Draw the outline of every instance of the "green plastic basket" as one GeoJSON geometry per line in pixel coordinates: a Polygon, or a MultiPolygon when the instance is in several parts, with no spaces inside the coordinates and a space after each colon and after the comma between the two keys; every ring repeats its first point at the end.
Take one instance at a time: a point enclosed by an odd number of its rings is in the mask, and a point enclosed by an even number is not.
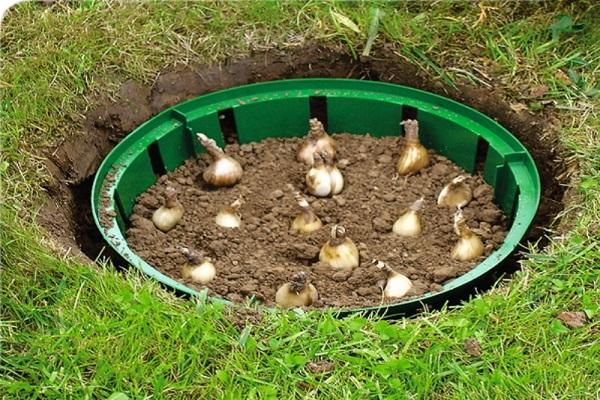
{"type": "MultiPolygon", "coordinates": [[[[127,245],[125,231],[137,197],[155,183],[159,176],[178,167],[187,159],[205,150],[195,141],[195,133],[202,132],[215,139],[220,146],[224,144],[224,132],[234,131],[240,143],[256,142],[268,137],[295,137],[307,134],[309,117],[316,116],[325,121],[328,132],[369,133],[374,136],[399,135],[399,123],[407,117],[418,118],[422,143],[447,157],[470,173],[481,167],[485,181],[494,187],[495,201],[510,219],[510,228],[503,245],[468,273],[446,283],[441,291],[427,294],[392,305],[344,310],[340,312],[372,312],[392,314],[410,313],[425,306],[437,306],[449,301],[463,298],[501,266],[515,250],[535,216],[540,196],[540,181],[533,159],[522,144],[503,127],[488,117],[471,108],[443,97],[408,87],[385,83],[343,79],[299,79],[252,84],[220,91],[198,97],[165,110],[136,129],[114,148],[101,165],[95,177],[92,192],[92,210],[96,225],[109,245],[129,263],[166,286],[191,295],[201,295],[197,291],[163,274],[135,254],[127,245]],[[108,215],[100,219],[101,208],[108,215]]],[[[212,301],[226,301],[214,297],[212,301]]]]}

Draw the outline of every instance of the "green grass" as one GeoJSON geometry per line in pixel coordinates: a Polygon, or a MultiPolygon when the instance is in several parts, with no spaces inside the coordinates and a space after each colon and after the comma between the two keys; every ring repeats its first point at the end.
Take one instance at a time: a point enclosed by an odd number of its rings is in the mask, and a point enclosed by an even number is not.
{"type": "Polygon", "coordinates": [[[114,94],[120,83],[130,78],[148,83],[167,65],[218,61],[247,54],[254,48],[289,47],[316,40],[344,44],[358,55],[364,49],[373,3],[255,3],[106,3],[87,1],[70,5],[56,4],[49,8],[34,3],[20,4],[4,19],[0,38],[2,58],[0,126],[2,202],[0,220],[0,240],[2,252],[0,396],[4,398],[105,398],[120,392],[132,398],[284,398],[583,399],[600,397],[600,351],[598,314],[600,299],[600,120],[597,115],[599,102],[593,91],[600,75],[600,29],[591,22],[600,18],[600,8],[591,2],[553,3],[492,3],[481,22],[478,3],[378,3],[385,14],[374,47],[386,43],[400,56],[419,65],[435,79],[497,85],[516,101],[539,108],[528,95],[529,88],[545,83],[550,88],[544,99],[554,101],[561,124],[561,144],[569,151],[570,194],[559,232],[549,232],[553,242],[544,251],[531,246],[522,271],[510,281],[460,307],[393,322],[355,317],[338,320],[327,314],[265,313],[262,322],[240,330],[231,323],[230,309],[175,297],[132,271],[116,272],[113,267],[94,268],[62,255],[31,219],[45,194],[41,188],[47,177],[41,152],[77,132],[83,112],[103,93],[114,94]],[[583,328],[568,329],[554,317],[563,310],[585,310],[590,320],[583,328]],[[469,356],[462,347],[465,338],[477,338],[482,345],[482,357],[469,356]],[[333,361],[335,368],[324,375],[310,372],[309,361],[333,361]],[[335,20],[331,10],[349,18],[360,28],[358,33],[335,20]],[[560,17],[570,15],[571,25],[560,17]]]}

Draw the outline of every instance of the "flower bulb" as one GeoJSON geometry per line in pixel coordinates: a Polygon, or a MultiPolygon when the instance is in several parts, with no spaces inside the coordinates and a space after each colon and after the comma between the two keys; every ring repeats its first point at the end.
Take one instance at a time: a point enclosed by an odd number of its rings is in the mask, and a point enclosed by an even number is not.
{"type": "Polygon", "coordinates": [[[314,213],[309,204],[306,200],[300,193],[296,191],[294,195],[301,210],[292,223],[292,230],[296,232],[305,234],[313,232],[321,228],[322,227],[322,223],[318,216],[314,213]]]}
{"type": "Polygon", "coordinates": [[[304,272],[299,272],[293,276],[290,282],[283,284],[277,291],[275,296],[276,304],[281,307],[287,308],[309,306],[318,300],[318,293],[315,287],[311,284],[307,282],[307,274],[304,272]]]}
{"type": "Polygon", "coordinates": [[[404,275],[397,272],[383,262],[377,260],[373,260],[377,268],[381,269],[387,273],[387,280],[383,289],[384,297],[389,298],[400,298],[405,296],[409,292],[412,287],[412,283],[410,279],[404,275]]]}
{"type": "Polygon", "coordinates": [[[400,157],[397,164],[397,170],[400,175],[405,175],[415,173],[421,169],[427,167],[429,164],[429,157],[427,149],[420,143],[418,132],[418,121],[409,119],[404,121],[400,124],[404,126],[405,132],[404,143],[400,153],[400,157]]]}
{"type": "Polygon", "coordinates": [[[401,236],[409,236],[407,237],[418,236],[421,232],[420,211],[422,207],[424,200],[422,197],[414,202],[404,214],[398,218],[398,220],[394,224],[392,230],[394,234],[401,236]]]}
{"type": "Polygon", "coordinates": [[[472,232],[467,226],[461,208],[454,214],[454,229],[459,238],[459,239],[452,249],[451,254],[452,258],[461,261],[468,261],[476,258],[482,255],[484,251],[484,246],[479,236],[472,232]]]}
{"type": "Polygon", "coordinates": [[[242,204],[243,204],[243,200],[240,198],[235,201],[228,206],[223,207],[219,212],[215,218],[216,225],[226,228],[239,228],[241,225],[241,217],[238,211],[242,204]]]}
{"type": "Polygon", "coordinates": [[[326,197],[338,194],[343,190],[344,184],[343,176],[337,167],[327,155],[320,153],[314,153],[314,165],[311,167],[306,176],[306,183],[308,191],[313,195],[319,197],[326,197]]]}
{"type": "Polygon", "coordinates": [[[467,205],[472,200],[472,192],[470,187],[465,182],[468,177],[461,175],[454,179],[443,188],[438,197],[437,201],[438,205],[444,205],[450,207],[454,207],[461,208],[467,205]]]}
{"type": "Polygon", "coordinates": [[[205,182],[213,186],[219,187],[224,186],[231,186],[240,181],[243,173],[243,170],[239,162],[233,158],[225,154],[223,150],[219,148],[214,140],[201,133],[197,133],[197,137],[200,142],[206,149],[214,161],[207,167],[203,173],[203,178],[205,182]]]}
{"type": "Polygon", "coordinates": [[[165,193],[165,203],[153,213],[152,220],[155,226],[161,231],[166,232],[170,230],[182,219],[184,212],[184,207],[177,199],[177,191],[171,187],[167,187],[165,193]]]}
{"type": "Polygon", "coordinates": [[[335,159],[336,153],[336,141],[328,135],[325,131],[322,123],[316,118],[309,119],[310,130],[306,138],[300,147],[297,156],[297,160],[311,166],[314,164],[314,153],[322,153],[328,155],[331,159],[335,159]]]}
{"type": "Polygon", "coordinates": [[[322,247],[319,254],[319,260],[327,264],[333,269],[337,271],[350,271],[359,266],[359,253],[357,248],[354,243],[350,238],[346,237],[345,228],[339,225],[332,226],[331,237],[322,247]]]}
{"type": "Polygon", "coordinates": [[[183,247],[179,247],[180,251],[187,256],[189,262],[186,262],[182,267],[181,273],[183,278],[192,280],[193,282],[205,285],[212,281],[216,275],[216,269],[213,263],[207,258],[202,256],[202,254],[196,251],[183,247]]]}

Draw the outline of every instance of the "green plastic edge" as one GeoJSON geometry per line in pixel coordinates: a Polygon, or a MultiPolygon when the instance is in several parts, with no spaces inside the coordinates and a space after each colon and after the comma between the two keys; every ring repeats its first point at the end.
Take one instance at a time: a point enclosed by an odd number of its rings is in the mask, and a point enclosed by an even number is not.
{"type": "MultiPolygon", "coordinates": [[[[519,200],[513,223],[502,246],[466,274],[446,283],[440,292],[433,292],[401,302],[387,305],[337,310],[342,314],[353,312],[399,314],[423,308],[427,304],[440,304],[457,296],[470,289],[478,279],[482,278],[498,266],[515,250],[535,216],[540,199],[541,187],[539,175],[532,157],[524,146],[508,131],[494,120],[469,107],[444,97],[416,89],[389,83],[346,79],[311,78],[257,83],[214,92],[184,102],[165,110],[138,127],[114,148],[101,164],[95,177],[92,189],[92,211],[95,223],[108,244],[127,261],[147,275],[176,290],[194,296],[206,296],[200,292],[186,286],[159,272],[139,257],[128,247],[114,217],[106,233],[100,222],[99,213],[102,187],[109,172],[113,173],[112,182],[106,191],[111,203],[107,210],[115,209],[114,194],[117,183],[130,162],[161,136],[163,132],[144,133],[146,126],[162,121],[172,120],[174,124],[185,124],[187,116],[207,115],[223,109],[242,107],[246,104],[255,104],[265,101],[290,98],[306,98],[310,96],[330,96],[377,100],[410,106],[452,121],[466,128],[488,141],[489,145],[505,157],[507,164],[512,171],[519,189],[519,200]]],[[[230,303],[227,299],[211,298],[213,302],[230,303]]]]}

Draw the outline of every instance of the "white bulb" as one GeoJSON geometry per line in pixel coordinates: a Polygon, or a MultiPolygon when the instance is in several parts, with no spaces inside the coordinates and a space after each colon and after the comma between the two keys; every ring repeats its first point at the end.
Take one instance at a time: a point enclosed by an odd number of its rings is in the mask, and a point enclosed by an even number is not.
{"type": "Polygon", "coordinates": [[[478,257],[483,254],[484,250],[484,246],[480,238],[476,234],[472,234],[465,237],[461,237],[455,245],[451,252],[452,258],[462,261],[468,261],[478,257]]]}
{"type": "Polygon", "coordinates": [[[162,231],[166,232],[170,230],[180,221],[182,217],[184,212],[183,207],[177,207],[169,208],[162,206],[153,213],[152,220],[155,226],[162,231]]]}
{"type": "Polygon", "coordinates": [[[315,156],[317,152],[324,155],[330,159],[334,159],[336,154],[336,141],[328,135],[325,131],[322,123],[315,118],[309,120],[310,129],[309,133],[301,145],[297,155],[297,160],[312,166],[315,162],[315,156]]]}
{"type": "Polygon", "coordinates": [[[462,208],[470,202],[472,198],[472,193],[470,187],[465,183],[466,177],[461,175],[455,178],[443,188],[438,197],[437,204],[452,207],[462,208]]]}
{"type": "Polygon", "coordinates": [[[332,184],[331,178],[329,173],[323,165],[319,167],[314,167],[310,169],[306,176],[307,185],[309,192],[315,196],[320,197],[326,197],[331,194],[332,184]]]}
{"type": "Polygon", "coordinates": [[[204,261],[203,263],[197,266],[191,268],[189,275],[192,281],[203,284],[207,284],[215,278],[216,274],[216,270],[213,264],[208,261],[204,261]]]}
{"type": "Polygon", "coordinates": [[[331,195],[335,195],[339,194],[343,190],[344,184],[343,176],[339,170],[336,166],[330,166],[329,168],[329,172],[331,183],[331,195]]]}
{"type": "Polygon", "coordinates": [[[167,187],[165,194],[165,204],[153,212],[152,220],[155,226],[162,231],[166,232],[170,230],[182,219],[184,212],[184,207],[177,199],[176,195],[177,193],[175,189],[171,187],[167,187]]]}
{"type": "Polygon", "coordinates": [[[418,122],[415,120],[405,120],[400,125],[404,125],[405,135],[404,145],[401,151],[400,157],[397,163],[397,170],[400,175],[405,175],[415,173],[421,169],[427,167],[429,163],[429,156],[426,148],[419,142],[418,127],[418,122]]]}
{"type": "Polygon", "coordinates": [[[226,155],[221,148],[219,148],[214,140],[199,132],[197,136],[200,142],[211,156],[214,161],[205,170],[203,173],[203,177],[204,181],[213,186],[230,186],[235,184],[240,181],[243,173],[243,169],[238,161],[231,157],[226,155]]]}
{"type": "Polygon", "coordinates": [[[326,242],[322,247],[319,254],[319,260],[324,263],[329,265],[332,269],[340,271],[350,271],[359,266],[359,262],[360,262],[358,249],[352,240],[345,236],[345,229],[340,226],[333,226],[331,233],[331,239],[326,242]]]}
{"type": "Polygon", "coordinates": [[[399,298],[405,296],[409,292],[412,287],[412,283],[409,278],[399,273],[392,273],[388,279],[385,287],[384,292],[385,297],[390,298],[399,298]]]}
{"type": "Polygon", "coordinates": [[[484,245],[480,238],[468,228],[461,209],[458,209],[454,216],[454,226],[455,232],[459,235],[459,239],[451,251],[452,258],[463,261],[467,261],[478,257],[484,253],[484,245]]]}
{"type": "Polygon", "coordinates": [[[322,223],[320,219],[313,213],[311,215],[307,215],[305,212],[301,212],[294,220],[292,224],[292,230],[299,233],[310,233],[316,231],[322,227],[322,223]]]}
{"type": "Polygon", "coordinates": [[[418,215],[415,211],[409,210],[399,218],[394,224],[392,229],[394,234],[401,236],[418,236],[421,232],[421,228],[420,219],[418,215]]]}
{"type": "Polygon", "coordinates": [[[385,288],[383,288],[383,293],[386,298],[399,298],[405,296],[409,292],[412,287],[412,283],[409,278],[397,272],[383,262],[379,261],[375,259],[372,263],[375,263],[377,268],[384,270],[387,274],[387,280],[385,288]]]}
{"type": "Polygon", "coordinates": [[[217,215],[215,219],[216,224],[222,227],[227,228],[237,228],[241,226],[241,218],[237,215],[227,211],[220,211],[217,215]]]}
{"type": "Polygon", "coordinates": [[[345,242],[340,245],[336,246],[332,256],[326,258],[327,263],[334,269],[339,270],[349,270],[354,268],[358,266],[359,262],[359,256],[358,251],[355,245],[351,242],[345,242]]]}

